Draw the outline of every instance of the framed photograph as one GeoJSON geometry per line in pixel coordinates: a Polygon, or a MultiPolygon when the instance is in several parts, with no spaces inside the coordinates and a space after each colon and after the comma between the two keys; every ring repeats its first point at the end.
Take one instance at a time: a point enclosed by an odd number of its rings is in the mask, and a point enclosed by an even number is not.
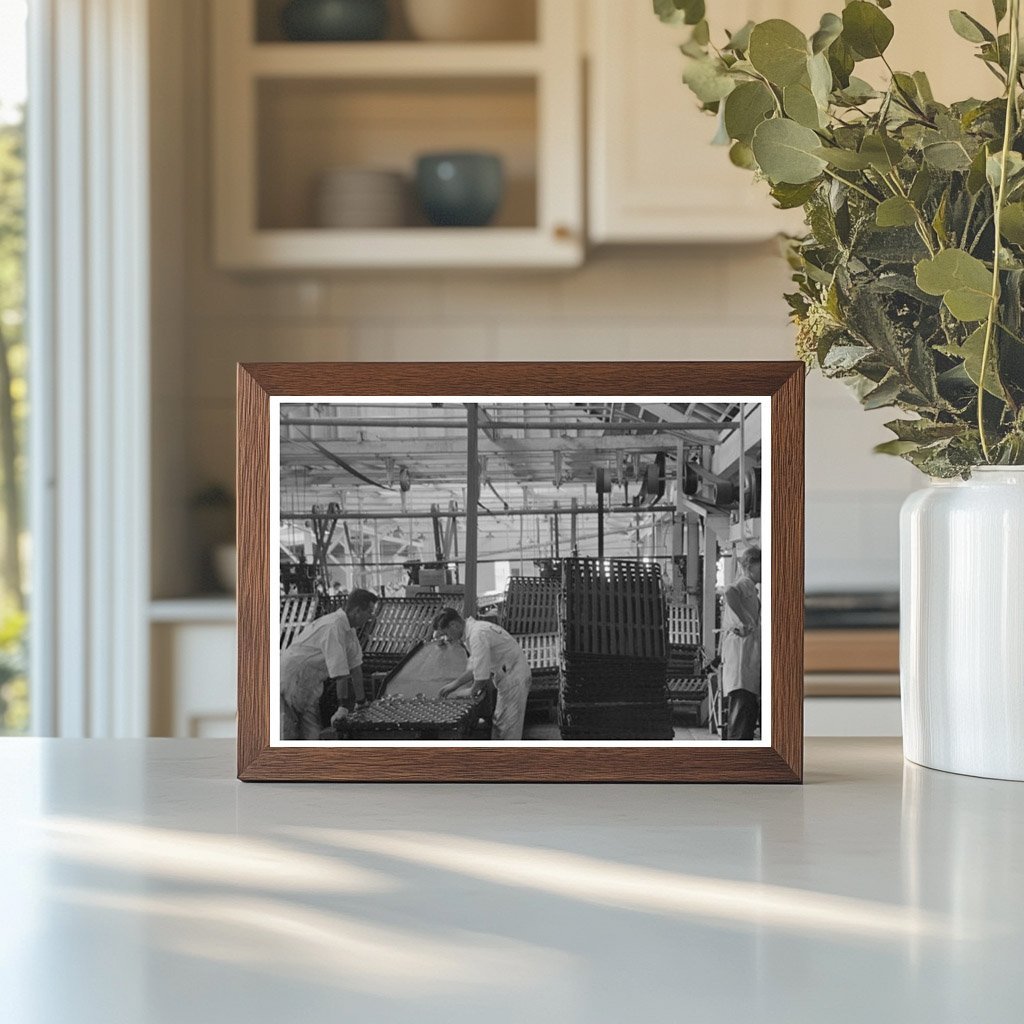
{"type": "Polygon", "coordinates": [[[797,362],[411,363],[247,364],[238,367],[238,774],[245,781],[798,782],[802,779],[803,621],[803,365],[797,362]]]}

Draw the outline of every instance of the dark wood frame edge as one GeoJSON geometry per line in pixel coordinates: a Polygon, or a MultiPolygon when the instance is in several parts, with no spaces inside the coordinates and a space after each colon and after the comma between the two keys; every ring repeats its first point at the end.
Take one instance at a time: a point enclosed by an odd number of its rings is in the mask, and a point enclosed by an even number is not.
{"type": "Polygon", "coordinates": [[[795,362],[367,364],[321,363],[238,364],[237,372],[238,686],[237,777],[243,781],[347,781],[800,783],[803,773],[804,366],[795,362]],[[772,746],[751,748],[702,747],[538,748],[285,748],[269,746],[269,685],[270,632],[269,575],[269,396],[336,394],[362,395],[444,393],[434,386],[457,380],[457,391],[502,396],[566,393],[644,394],[655,379],[664,393],[686,393],[667,380],[684,372],[689,392],[770,395],[772,416],[772,746]]]}

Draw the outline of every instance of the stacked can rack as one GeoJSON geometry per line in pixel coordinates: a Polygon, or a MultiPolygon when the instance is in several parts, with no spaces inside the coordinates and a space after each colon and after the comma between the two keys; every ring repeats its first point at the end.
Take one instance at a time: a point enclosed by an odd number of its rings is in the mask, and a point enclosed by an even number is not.
{"type": "Polygon", "coordinates": [[[279,621],[280,629],[279,646],[282,651],[290,647],[297,635],[311,622],[317,617],[317,606],[318,598],[314,595],[287,595],[280,598],[280,616],[279,621]]]}
{"type": "Polygon", "coordinates": [[[536,577],[513,577],[508,580],[503,605],[501,626],[513,636],[556,634],[560,629],[559,613],[560,581],[536,577]]]}
{"type": "Polygon", "coordinates": [[[534,703],[543,700],[552,705],[558,696],[560,677],[560,637],[557,633],[520,636],[516,638],[523,650],[531,670],[531,683],[530,696],[534,703]]]}
{"type": "Polygon", "coordinates": [[[523,649],[531,669],[531,682],[529,706],[550,713],[557,701],[560,679],[560,604],[561,584],[559,580],[539,577],[512,577],[508,582],[503,602],[501,626],[514,637],[523,649]]]}
{"type": "Polygon", "coordinates": [[[363,664],[365,673],[389,672],[396,668],[409,652],[421,641],[430,637],[432,619],[446,607],[460,608],[463,600],[460,595],[419,595],[412,597],[383,598],[379,603],[372,627],[364,642],[363,664]]]}
{"type": "Polygon", "coordinates": [[[666,685],[668,644],[661,572],[659,566],[628,560],[568,559],[563,563],[562,598],[563,634],[563,675],[559,703],[559,723],[563,739],[673,739],[672,720],[666,685]]]}
{"type": "Polygon", "coordinates": [[[351,715],[346,722],[349,736],[353,739],[465,739],[470,737],[478,717],[478,703],[470,698],[435,698],[415,697],[405,698],[383,699],[370,704],[351,715]]]}
{"type": "Polygon", "coordinates": [[[667,677],[670,697],[673,704],[696,714],[703,725],[708,712],[705,703],[708,693],[707,679],[702,673],[703,660],[699,609],[685,605],[670,605],[668,612],[669,650],[667,677]]]}

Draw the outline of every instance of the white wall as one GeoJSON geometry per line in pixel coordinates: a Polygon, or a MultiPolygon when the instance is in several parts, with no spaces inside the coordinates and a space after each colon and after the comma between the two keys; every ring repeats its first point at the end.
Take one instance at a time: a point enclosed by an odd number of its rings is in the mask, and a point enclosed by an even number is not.
{"type": "MultiPolygon", "coordinates": [[[[218,272],[210,265],[206,62],[203,0],[184,0],[185,88],[180,174],[185,198],[183,358],[187,368],[181,388],[161,397],[179,406],[188,487],[232,479],[234,459],[234,363],[241,360],[620,359],[792,359],[792,335],[782,297],[789,271],[772,246],[746,247],[653,248],[596,252],[584,268],[570,273],[376,273],[239,277],[218,272]]],[[[916,471],[894,459],[871,455],[871,446],[884,438],[885,414],[866,415],[842,386],[812,378],[808,380],[807,463],[808,589],[895,587],[897,580],[897,511],[902,498],[916,485],[916,471]]]]}

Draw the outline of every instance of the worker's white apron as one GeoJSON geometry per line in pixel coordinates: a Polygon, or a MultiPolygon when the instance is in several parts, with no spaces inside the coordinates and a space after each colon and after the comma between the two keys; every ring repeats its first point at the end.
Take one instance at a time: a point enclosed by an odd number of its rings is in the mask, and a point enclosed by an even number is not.
{"type": "Polygon", "coordinates": [[[509,666],[502,666],[494,673],[494,682],[497,694],[492,726],[492,740],[522,740],[524,720],[531,679],[531,669],[523,657],[509,666]]]}

